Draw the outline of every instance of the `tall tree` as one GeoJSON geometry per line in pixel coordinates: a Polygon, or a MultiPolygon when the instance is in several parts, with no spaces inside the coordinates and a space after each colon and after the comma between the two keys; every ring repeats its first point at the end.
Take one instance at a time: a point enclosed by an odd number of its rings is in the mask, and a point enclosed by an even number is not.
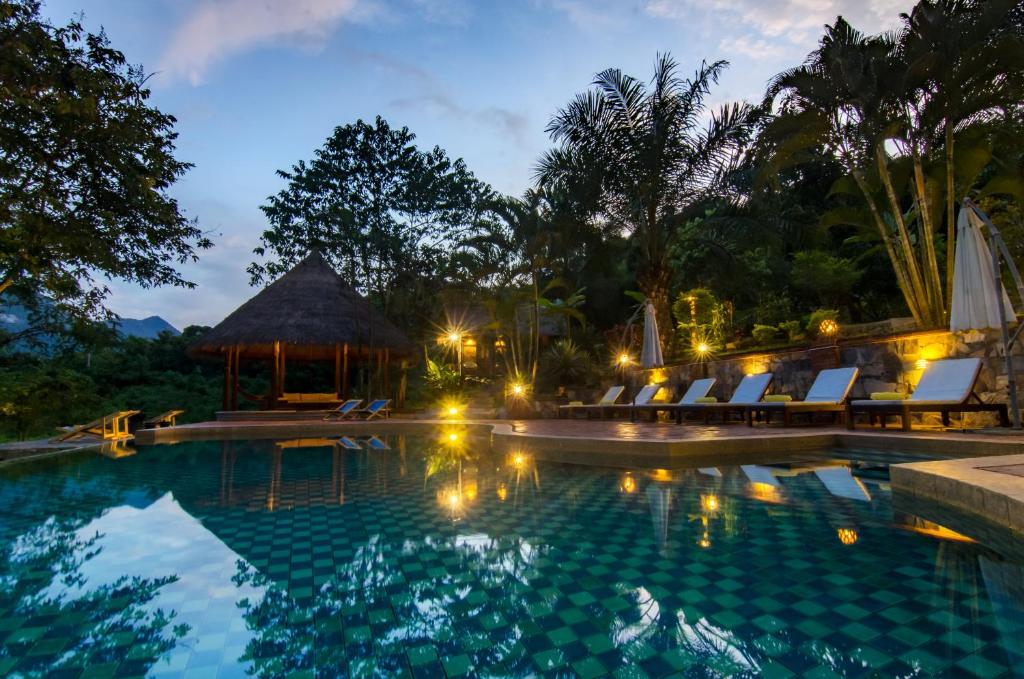
{"type": "Polygon", "coordinates": [[[778,154],[768,168],[770,173],[805,159],[808,152],[826,151],[842,163],[850,180],[837,183],[832,192],[858,195],[890,258],[900,289],[913,316],[923,326],[943,325],[951,282],[953,242],[952,220],[958,198],[975,189],[1004,193],[1017,185],[1005,170],[990,178],[987,188],[976,186],[980,171],[993,159],[992,133],[978,130],[997,123],[1019,104],[1022,51],[1019,29],[997,29],[999,16],[1008,27],[1014,3],[961,0],[921,1],[898,32],[874,36],[863,34],[841,18],[827,28],[818,47],[802,66],[778,74],[769,85],[765,106],[777,105],[777,115],[765,132],[777,142],[778,154]],[[947,213],[945,289],[938,260],[936,233],[943,212],[947,213]],[[954,153],[954,146],[964,146],[961,153],[954,153]]]}
{"type": "Polygon", "coordinates": [[[372,125],[360,120],[351,125],[339,126],[309,162],[301,161],[290,170],[277,172],[288,185],[261,207],[270,223],[254,253],[266,261],[252,263],[248,269],[254,284],[287,271],[312,249],[319,249],[352,284],[375,299],[388,314],[417,316],[430,304],[430,285],[446,276],[454,243],[472,227],[490,188],[475,178],[461,159],[452,160],[439,147],[425,152],[414,146],[415,135],[406,128],[393,128],[379,116],[372,125]]]}
{"type": "Polygon", "coordinates": [[[582,174],[596,175],[602,211],[621,228],[628,229],[640,253],[638,284],[656,306],[659,323],[670,324],[669,297],[673,276],[670,255],[682,225],[691,217],[693,208],[718,186],[724,174],[736,165],[751,133],[755,109],[743,103],[723,106],[704,123],[708,110],[707,97],[728,63],[722,61],[703,64],[689,80],[677,76],[677,63],[668,54],[659,56],[650,86],[613,68],[597,74],[592,90],[579,95],[550,121],[547,131],[559,146],[542,157],[536,172],[541,185],[573,179],[582,174]]]}
{"type": "Polygon", "coordinates": [[[142,67],[128,65],[123,54],[112,47],[104,34],[87,34],[77,21],[58,28],[41,19],[39,0],[0,0],[0,292],[18,293],[27,302],[43,294],[79,317],[106,315],[102,302],[109,289],[98,278],[118,278],[147,287],[165,285],[193,287],[176,269],[176,265],[195,260],[197,250],[212,246],[193,221],[185,216],[167,190],[192,166],[174,158],[175,118],[151,106],[142,67]]]}

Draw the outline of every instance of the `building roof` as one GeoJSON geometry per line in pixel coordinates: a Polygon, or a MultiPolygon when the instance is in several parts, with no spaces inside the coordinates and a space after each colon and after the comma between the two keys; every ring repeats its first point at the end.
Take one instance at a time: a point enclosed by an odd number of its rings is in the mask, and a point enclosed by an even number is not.
{"type": "Polygon", "coordinates": [[[288,272],[247,301],[192,345],[189,350],[193,355],[220,355],[233,346],[240,347],[242,356],[253,358],[273,355],[274,342],[282,343],[290,357],[314,359],[333,358],[336,345],[349,345],[350,355],[368,355],[371,350],[389,349],[392,354],[400,356],[414,354],[415,348],[405,335],[341,278],[319,252],[314,251],[288,272]]]}

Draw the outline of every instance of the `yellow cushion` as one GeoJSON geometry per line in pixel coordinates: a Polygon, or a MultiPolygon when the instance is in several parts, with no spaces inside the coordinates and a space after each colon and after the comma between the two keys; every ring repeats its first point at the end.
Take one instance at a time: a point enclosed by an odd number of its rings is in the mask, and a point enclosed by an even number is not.
{"type": "Polygon", "coordinates": [[[873,400],[903,400],[907,398],[907,394],[896,392],[872,392],[869,397],[873,400]]]}
{"type": "Polygon", "coordinates": [[[716,397],[708,396],[700,397],[696,398],[694,402],[699,404],[704,403],[717,403],[718,399],[716,397]]]}
{"type": "Polygon", "coordinates": [[[779,395],[767,395],[763,397],[763,402],[790,402],[794,399],[789,395],[779,395]]]}

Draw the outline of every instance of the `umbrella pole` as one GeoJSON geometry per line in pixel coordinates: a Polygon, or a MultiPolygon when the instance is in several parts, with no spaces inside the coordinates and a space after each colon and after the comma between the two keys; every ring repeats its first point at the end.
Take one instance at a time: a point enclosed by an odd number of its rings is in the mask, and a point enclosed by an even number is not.
{"type": "MultiPolygon", "coordinates": [[[[1007,378],[1008,396],[1012,427],[1017,430],[1021,429],[1021,419],[1017,392],[1011,341],[1005,307],[1000,296],[997,304],[1000,323],[1001,336],[1007,372],[1007,378]]],[[[997,242],[998,234],[990,224],[990,248],[991,248],[996,289],[1001,293],[1004,289],[1000,271],[1000,250],[997,242]]]]}

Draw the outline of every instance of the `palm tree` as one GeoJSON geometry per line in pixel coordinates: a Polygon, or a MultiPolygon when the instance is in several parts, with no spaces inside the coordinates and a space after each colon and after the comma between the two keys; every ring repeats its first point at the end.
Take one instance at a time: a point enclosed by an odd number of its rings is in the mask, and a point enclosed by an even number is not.
{"type": "MultiPolygon", "coordinates": [[[[926,138],[934,147],[942,149],[946,216],[946,299],[951,304],[954,248],[958,199],[967,193],[968,186],[957,187],[956,138],[966,127],[997,120],[1021,101],[1021,75],[1024,70],[1024,40],[1019,23],[1013,20],[1013,12],[1021,13],[1017,0],[940,0],[918,3],[909,14],[903,14],[904,27],[900,39],[901,56],[906,66],[912,101],[916,101],[926,138]]],[[[966,151],[976,153],[976,147],[967,146],[966,151]]]]}
{"type": "Polygon", "coordinates": [[[704,63],[689,80],[678,77],[676,62],[667,54],[659,55],[650,86],[613,68],[596,75],[593,90],[580,94],[554,116],[546,130],[558,146],[543,156],[536,170],[538,184],[590,184],[599,186],[598,198],[602,213],[620,228],[628,230],[640,255],[639,285],[656,306],[659,324],[670,328],[669,296],[673,275],[669,254],[677,242],[681,228],[692,215],[693,208],[718,187],[724,174],[736,166],[752,131],[755,109],[743,103],[723,106],[705,123],[708,112],[707,96],[728,62],[704,63]]]}
{"type": "MultiPolygon", "coordinates": [[[[788,164],[802,161],[809,150],[823,149],[843,163],[885,247],[909,310],[920,325],[928,327],[943,325],[951,286],[957,174],[965,175],[953,152],[955,138],[967,136],[983,144],[972,148],[964,167],[977,166],[958,189],[965,196],[991,157],[978,164],[978,156],[992,140],[977,132],[978,123],[990,124],[1018,103],[1022,53],[1020,29],[997,30],[999,16],[1005,21],[1015,3],[998,0],[992,4],[975,0],[923,0],[904,20],[904,28],[891,34],[865,36],[840,17],[827,31],[804,65],[778,74],[769,85],[764,106],[778,105],[778,114],[764,132],[776,141],[776,157],[767,167],[768,175],[788,164]],[[935,232],[944,204],[947,215],[947,250],[945,295],[936,253],[935,232]],[[942,150],[946,162],[935,161],[942,150]]],[[[844,192],[846,187],[836,186],[834,193],[844,192]]]]}

